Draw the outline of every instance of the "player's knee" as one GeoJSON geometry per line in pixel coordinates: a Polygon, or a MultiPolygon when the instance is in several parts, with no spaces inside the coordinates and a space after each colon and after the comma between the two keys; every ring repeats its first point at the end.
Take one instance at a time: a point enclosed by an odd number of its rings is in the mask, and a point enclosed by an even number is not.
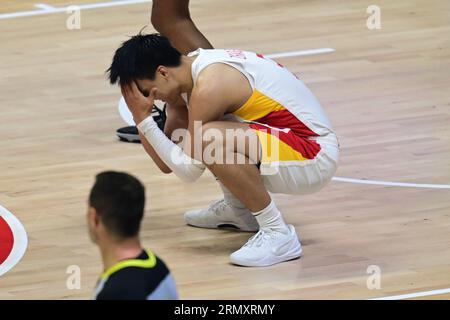
{"type": "Polygon", "coordinates": [[[162,33],[162,30],[167,23],[167,19],[165,19],[163,15],[154,8],[153,9],[151,15],[151,22],[154,28],[160,33],[162,33]]]}

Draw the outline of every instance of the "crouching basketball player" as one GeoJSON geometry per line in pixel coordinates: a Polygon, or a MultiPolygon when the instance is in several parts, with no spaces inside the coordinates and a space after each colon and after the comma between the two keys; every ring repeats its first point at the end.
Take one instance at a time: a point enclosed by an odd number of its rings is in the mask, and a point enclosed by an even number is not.
{"type": "Polygon", "coordinates": [[[96,175],[96,180],[89,197],[89,207],[87,217],[89,231],[92,241],[98,245],[101,252],[104,268],[104,272],[98,282],[93,298],[97,300],[170,300],[177,299],[177,292],[174,280],[166,264],[152,252],[142,248],[139,237],[140,224],[144,213],[145,193],[143,185],[135,178],[125,173],[115,172],[104,172],[96,175]]]}
{"type": "Polygon", "coordinates": [[[158,34],[145,35],[139,34],[124,42],[115,53],[109,72],[110,83],[120,83],[123,95],[142,135],[144,148],[163,172],[176,174],[182,181],[193,182],[208,168],[217,178],[224,192],[224,198],[207,209],[190,211],[185,214],[186,223],[200,227],[215,228],[225,225],[248,231],[258,231],[243,247],[231,254],[231,262],[243,266],[266,266],[301,257],[302,249],[294,227],[286,224],[269,192],[297,195],[318,191],[330,181],[337,168],[339,149],[338,141],[324,110],[311,92],[295,75],[279,64],[259,54],[237,50],[199,49],[186,55],[181,55],[166,38],[158,34]],[[158,127],[151,115],[154,98],[165,101],[169,104],[164,134],[158,127]],[[187,128],[187,133],[179,145],[169,139],[177,128],[187,128]]]}

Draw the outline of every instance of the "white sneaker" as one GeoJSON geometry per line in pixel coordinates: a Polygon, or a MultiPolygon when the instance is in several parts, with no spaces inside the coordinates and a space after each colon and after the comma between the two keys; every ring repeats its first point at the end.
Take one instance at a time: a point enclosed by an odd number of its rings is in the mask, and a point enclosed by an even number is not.
{"type": "Polygon", "coordinates": [[[230,259],[233,264],[244,266],[251,266],[258,267],[267,266],[301,257],[302,252],[302,248],[294,227],[292,225],[288,225],[288,232],[285,233],[271,229],[260,229],[258,233],[251,237],[245,245],[240,249],[231,254],[230,259]]]}
{"type": "Polygon", "coordinates": [[[255,218],[248,209],[235,208],[231,206],[223,199],[217,201],[207,208],[206,209],[190,210],[185,213],[184,217],[187,224],[198,227],[205,228],[231,228],[243,231],[250,231],[254,232],[259,230],[259,225],[255,218]]]}

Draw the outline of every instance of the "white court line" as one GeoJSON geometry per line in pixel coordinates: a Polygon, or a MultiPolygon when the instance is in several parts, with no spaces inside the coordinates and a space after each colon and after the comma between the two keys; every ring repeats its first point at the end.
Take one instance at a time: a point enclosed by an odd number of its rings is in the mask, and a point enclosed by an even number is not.
{"type": "Polygon", "coordinates": [[[374,180],[356,179],[352,178],[338,177],[333,177],[332,180],[335,181],[353,183],[359,184],[376,185],[388,186],[399,187],[424,188],[439,189],[450,189],[450,185],[444,184],[422,184],[410,183],[394,182],[374,180]]]}
{"type": "Polygon", "coordinates": [[[0,14],[0,20],[7,19],[17,18],[21,17],[25,17],[41,15],[56,13],[68,12],[68,10],[73,10],[75,7],[81,10],[85,10],[101,8],[110,7],[121,6],[135,4],[146,3],[150,3],[152,0],[124,0],[120,1],[114,1],[98,3],[87,4],[79,5],[73,5],[65,7],[54,7],[43,4],[34,5],[41,10],[22,11],[9,13],[0,14]],[[49,8],[52,7],[52,9],[49,8]]]}
{"type": "Polygon", "coordinates": [[[57,8],[55,7],[47,4],[39,3],[34,5],[35,7],[40,9],[42,10],[49,11],[53,11],[57,8]]]}
{"type": "Polygon", "coordinates": [[[274,59],[277,58],[293,57],[298,56],[304,56],[318,54],[335,52],[335,49],[331,48],[317,48],[319,49],[314,49],[298,51],[287,52],[265,55],[266,57],[274,59]]]}
{"type": "Polygon", "coordinates": [[[446,288],[448,289],[441,289],[428,291],[412,293],[408,294],[399,295],[382,297],[369,299],[367,300],[399,300],[413,298],[423,297],[436,295],[440,295],[450,293],[450,288],[446,288]]]}

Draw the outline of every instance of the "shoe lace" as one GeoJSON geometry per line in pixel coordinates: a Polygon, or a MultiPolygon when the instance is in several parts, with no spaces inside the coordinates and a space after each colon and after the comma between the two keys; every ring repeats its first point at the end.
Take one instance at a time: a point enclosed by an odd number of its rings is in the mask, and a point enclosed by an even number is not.
{"type": "Polygon", "coordinates": [[[255,235],[250,238],[244,246],[253,246],[260,247],[263,243],[265,241],[273,239],[273,232],[269,232],[268,230],[260,229],[255,235]]]}
{"type": "Polygon", "coordinates": [[[224,211],[225,209],[228,205],[225,200],[226,199],[221,199],[215,202],[210,206],[210,210],[212,211],[217,215],[220,211],[224,211]]]}

